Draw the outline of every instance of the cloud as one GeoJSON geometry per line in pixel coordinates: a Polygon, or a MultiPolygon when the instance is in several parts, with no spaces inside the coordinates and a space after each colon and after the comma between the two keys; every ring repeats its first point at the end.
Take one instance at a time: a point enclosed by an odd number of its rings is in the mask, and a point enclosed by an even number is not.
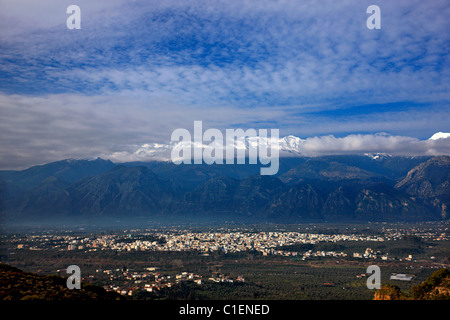
{"type": "MultiPolygon", "coordinates": [[[[266,143],[270,140],[269,148],[277,147],[280,152],[280,156],[309,156],[311,157],[329,155],[376,154],[389,154],[395,156],[427,156],[450,155],[450,137],[423,140],[405,136],[395,136],[384,133],[378,133],[374,134],[354,134],[339,138],[332,135],[311,137],[304,139],[292,136],[282,137],[278,142],[274,142],[272,138],[268,140],[257,136],[248,138],[248,143],[257,148],[258,144],[266,143]]],[[[112,154],[105,154],[101,156],[116,162],[143,161],[159,160],[164,161],[178,160],[170,158],[172,150],[181,150],[180,148],[191,148],[192,153],[193,148],[207,148],[210,142],[205,142],[199,145],[192,141],[183,141],[181,142],[172,142],[164,144],[145,144],[141,146],[136,146],[135,151],[129,151],[115,152],[112,154]]],[[[214,141],[211,146],[224,158],[225,156],[225,145],[229,142],[224,140],[221,142],[214,141]]],[[[236,142],[232,144],[235,149],[244,149],[248,150],[248,146],[236,142]]],[[[174,154],[179,155],[178,151],[174,154]]]]}
{"type": "Polygon", "coordinates": [[[449,70],[446,66],[449,44],[446,19],[450,10],[443,0],[429,4],[419,1],[383,1],[379,4],[383,11],[383,29],[373,33],[365,27],[366,6],[358,1],[304,1],[300,2],[248,1],[155,1],[137,6],[136,2],[103,4],[81,1],[83,29],[73,33],[65,29],[66,13],[45,2],[41,3],[44,20],[33,14],[38,7],[34,2],[18,1],[23,6],[7,1],[4,5],[16,23],[5,25],[6,34],[0,54],[0,66],[7,76],[2,86],[5,92],[14,93],[22,92],[35,94],[72,93],[107,95],[113,92],[132,93],[135,89],[146,93],[148,97],[168,95],[187,105],[230,105],[243,107],[288,105],[310,103],[320,103],[327,107],[344,106],[349,100],[353,104],[361,104],[369,99],[373,104],[391,101],[448,99],[449,70]],[[19,30],[9,37],[7,31],[15,28],[19,30]],[[55,22],[45,24],[41,20],[55,22]]]}
{"type": "Polygon", "coordinates": [[[246,108],[223,106],[212,108],[208,106],[187,106],[165,97],[149,99],[144,95],[136,94],[132,96],[119,94],[108,96],[97,95],[93,96],[66,94],[39,96],[11,95],[0,94],[0,168],[5,169],[25,168],[29,166],[67,158],[90,158],[100,156],[122,161],[141,160],[155,158],[159,153],[152,154],[156,144],[168,144],[173,130],[184,127],[192,133],[195,120],[203,120],[203,129],[216,128],[224,132],[227,128],[257,129],[280,129],[280,136],[294,135],[305,139],[303,154],[322,154],[328,152],[360,152],[384,152],[395,153],[396,149],[407,152],[409,147],[412,153],[425,154],[434,148],[438,151],[446,152],[445,145],[441,146],[439,141],[435,146],[417,142],[417,135],[427,138],[437,131],[448,132],[449,115],[445,109],[431,108],[388,113],[384,111],[380,113],[374,112],[369,115],[358,114],[341,118],[312,115],[308,113],[317,106],[289,106],[277,108],[268,107],[246,108]],[[390,132],[393,136],[376,136],[350,135],[363,132],[383,132],[390,132]],[[361,141],[362,145],[371,149],[363,150],[348,148],[350,141],[361,141]],[[411,133],[409,140],[401,140],[399,132],[407,132],[411,133]],[[327,136],[334,134],[333,138],[307,138],[327,136]],[[339,140],[344,135],[345,140],[339,140]]]}
{"type": "Polygon", "coordinates": [[[300,150],[301,154],[310,156],[331,155],[374,153],[387,153],[393,155],[425,155],[429,156],[434,155],[450,155],[450,139],[428,140],[420,140],[416,138],[401,136],[393,136],[382,132],[377,134],[368,134],[364,135],[358,134],[353,134],[339,139],[332,135],[319,137],[313,137],[305,139],[302,144],[300,150]]]}
{"type": "Polygon", "coordinates": [[[206,127],[224,128],[240,126],[244,123],[266,127],[270,127],[274,119],[283,119],[287,113],[268,108],[255,111],[246,109],[223,107],[210,108],[206,107],[187,107],[163,98],[148,100],[144,97],[115,95],[107,97],[103,96],[83,96],[71,94],[40,96],[6,95],[0,94],[0,169],[20,168],[66,158],[91,158],[99,155],[135,151],[137,146],[154,143],[166,143],[170,138],[172,131],[178,128],[191,129],[195,120],[203,120],[206,127]]]}
{"type": "MultiPolygon", "coordinates": [[[[378,1],[382,14],[382,30],[367,30],[366,25],[368,2],[355,0],[339,1],[206,0],[194,1],[76,1],[81,8],[82,30],[66,29],[67,9],[71,1],[0,0],[0,168],[17,168],[64,158],[106,155],[116,158],[148,157],[154,143],[166,143],[175,128],[191,128],[194,120],[203,120],[205,125],[216,128],[279,128],[281,136],[291,134],[307,139],[305,152],[338,152],[332,143],[347,149],[352,134],[373,134],[381,132],[413,139],[423,139],[438,131],[450,132],[449,94],[450,70],[448,61],[450,45],[449,23],[450,7],[445,0],[427,2],[418,0],[378,1]],[[329,135],[345,141],[322,138],[309,141],[307,137],[321,137],[329,135]],[[373,110],[376,103],[381,110],[373,110]]],[[[421,155],[431,150],[420,142],[404,142],[421,155]]],[[[393,149],[385,137],[370,142],[385,141],[387,150],[393,149]]]]}

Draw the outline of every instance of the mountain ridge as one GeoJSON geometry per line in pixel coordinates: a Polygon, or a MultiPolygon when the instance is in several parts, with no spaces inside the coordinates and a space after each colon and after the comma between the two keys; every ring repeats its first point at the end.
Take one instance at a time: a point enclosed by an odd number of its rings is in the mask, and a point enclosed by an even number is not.
{"type": "Polygon", "coordinates": [[[0,172],[1,202],[1,216],[8,221],[33,218],[38,220],[43,217],[118,217],[195,216],[212,217],[220,215],[263,222],[268,221],[295,222],[309,220],[330,221],[403,221],[448,219],[449,172],[450,156],[413,158],[392,156],[383,158],[373,158],[365,156],[324,156],[312,158],[280,158],[280,173],[275,176],[260,176],[257,165],[176,165],[164,162],[114,164],[108,160],[96,159],[93,163],[82,160],[63,161],[15,172],[0,172]],[[34,182],[31,186],[26,186],[25,176],[34,182]],[[423,185],[433,192],[423,193],[423,185]]]}

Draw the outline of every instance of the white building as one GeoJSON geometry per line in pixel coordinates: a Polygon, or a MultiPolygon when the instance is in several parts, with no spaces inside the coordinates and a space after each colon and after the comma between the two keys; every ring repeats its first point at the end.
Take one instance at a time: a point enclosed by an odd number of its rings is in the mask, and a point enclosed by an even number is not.
{"type": "Polygon", "coordinates": [[[395,274],[395,273],[390,276],[390,280],[396,280],[407,281],[411,281],[413,276],[408,275],[404,274],[395,274]]]}

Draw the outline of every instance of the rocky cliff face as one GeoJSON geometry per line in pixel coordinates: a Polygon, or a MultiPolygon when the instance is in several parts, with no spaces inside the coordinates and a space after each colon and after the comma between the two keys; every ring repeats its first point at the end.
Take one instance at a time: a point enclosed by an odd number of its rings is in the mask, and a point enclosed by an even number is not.
{"type": "Polygon", "coordinates": [[[396,188],[421,199],[426,203],[433,206],[438,209],[443,219],[448,218],[449,213],[448,211],[450,195],[450,157],[444,156],[439,157],[435,157],[415,167],[409,171],[405,178],[396,184],[396,188]]]}
{"type": "MultiPolygon", "coordinates": [[[[173,166],[163,163],[116,165],[108,170],[111,163],[103,160],[88,162],[64,161],[18,172],[0,172],[1,208],[0,215],[16,218],[62,216],[71,217],[86,216],[146,216],[170,214],[203,216],[232,214],[237,217],[251,218],[257,221],[274,220],[285,222],[298,222],[306,219],[323,220],[396,221],[447,219],[450,177],[450,157],[438,157],[423,160],[420,164],[411,168],[406,176],[398,181],[391,178],[391,173],[384,175],[379,159],[355,157],[325,158],[296,161],[283,161],[285,166],[279,176],[264,176],[252,174],[254,168],[226,166],[173,166]],[[31,186],[26,185],[28,180],[33,182],[31,186]]],[[[417,158],[412,162],[405,158],[400,158],[402,164],[416,164],[417,158]]],[[[389,164],[389,173],[398,167],[389,164]]],[[[391,164],[395,159],[389,158],[391,164]]]]}
{"type": "Polygon", "coordinates": [[[307,184],[305,185],[297,185],[290,188],[284,192],[276,199],[271,202],[268,209],[270,218],[278,220],[279,219],[288,219],[311,218],[317,218],[321,217],[321,211],[323,204],[323,200],[315,189],[311,185],[307,184]]]}
{"type": "Polygon", "coordinates": [[[381,289],[377,290],[374,296],[374,300],[407,300],[407,298],[401,291],[397,286],[391,285],[386,285],[381,288],[381,289]]]}

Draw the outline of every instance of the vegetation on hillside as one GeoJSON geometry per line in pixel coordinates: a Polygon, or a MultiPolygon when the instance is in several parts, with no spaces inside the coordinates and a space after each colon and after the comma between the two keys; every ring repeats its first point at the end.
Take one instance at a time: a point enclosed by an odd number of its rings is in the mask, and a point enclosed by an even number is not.
{"type": "Polygon", "coordinates": [[[401,292],[400,288],[394,285],[388,285],[384,286],[375,293],[374,300],[450,300],[450,270],[443,268],[436,271],[422,283],[411,288],[411,294],[407,295],[401,292]]]}
{"type": "Polygon", "coordinates": [[[55,275],[50,275],[44,276],[33,273],[25,272],[17,268],[1,263],[0,266],[0,300],[121,300],[125,298],[114,292],[108,292],[102,288],[88,283],[82,283],[81,289],[77,290],[75,289],[71,290],[66,287],[66,279],[55,275]]]}

